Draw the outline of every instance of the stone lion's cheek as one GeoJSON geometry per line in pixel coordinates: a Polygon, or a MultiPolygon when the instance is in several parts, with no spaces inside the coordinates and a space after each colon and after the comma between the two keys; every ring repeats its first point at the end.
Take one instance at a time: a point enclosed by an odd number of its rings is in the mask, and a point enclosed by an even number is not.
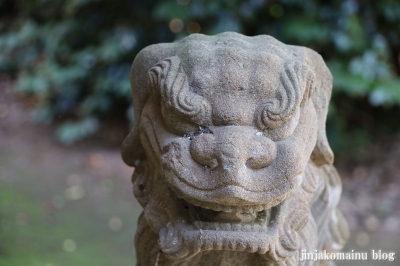
{"type": "Polygon", "coordinates": [[[315,145],[317,137],[317,121],[315,111],[312,103],[310,100],[305,106],[301,108],[298,123],[291,136],[281,141],[277,141],[277,157],[274,166],[277,172],[284,173],[285,178],[290,178],[304,172],[308,162],[308,159],[315,145]]]}
{"type": "Polygon", "coordinates": [[[318,126],[318,122],[316,113],[314,107],[313,102],[310,100],[301,108],[299,121],[297,126],[293,134],[293,141],[297,143],[299,151],[301,152],[301,157],[308,161],[308,159],[312,152],[315,146],[317,140],[318,126]]]}

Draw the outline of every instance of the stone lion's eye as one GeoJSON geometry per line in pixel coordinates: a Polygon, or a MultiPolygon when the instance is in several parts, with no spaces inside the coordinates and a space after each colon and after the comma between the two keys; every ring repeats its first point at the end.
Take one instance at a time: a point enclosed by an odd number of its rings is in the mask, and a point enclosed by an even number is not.
{"type": "MultiPolygon", "coordinates": [[[[258,126],[262,131],[263,129],[264,134],[273,140],[276,141],[282,140],[287,138],[291,136],[298,123],[300,112],[299,108],[297,108],[291,117],[286,118],[286,120],[281,120],[274,123],[269,124],[269,127],[267,127],[263,124],[258,126]]],[[[259,123],[261,122],[260,120],[259,123]]]]}
{"type": "Polygon", "coordinates": [[[282,109],[282,105],[285,103],[281,103],[278,99],[270,99],[262,105],[257,115],[257,123],[259,128],[263,130],[276,128],[280,126],[290,118],[289,116],[284,116],[282,109]]]}
{"type": "Polygon", "coordinates": [[[179,124],[179,120],[196,124],[208,124],[211,119],[211,105],[207,100],[207,99],[196,93],[189,84],[189,78],[181,67],[179,56],[172,56],[158,63],[149,70],[148,73],[150,87],[153,94],[161,96],[162,108],[162,114],[168,125],[179,124]]]}
{"type": "Polygon", "coordinates": [[[281,127],[294,116],[295,112],[309,99],[314,77],[312,73],[307,67],[299,63],[293,62],[287,62],[285,65],[285,69],[280,74],[279,80],[280,80],[279,86],[276,89],[276,93],[275,98],[268,99],[260,105],[256,120],[258,127],[263,130],[269,130],[281,127]]]}

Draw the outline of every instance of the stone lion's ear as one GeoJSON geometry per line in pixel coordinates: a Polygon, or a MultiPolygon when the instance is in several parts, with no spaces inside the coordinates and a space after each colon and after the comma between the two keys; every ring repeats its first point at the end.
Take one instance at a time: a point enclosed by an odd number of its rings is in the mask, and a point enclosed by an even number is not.
{"type": "Polygon", "coordinates": [[[334,156],[330,146],[327,138],[325,125],[328,111],[328,108],[332,90],[332,76],[329,70],[323,61],[321,56],[316,53],[312,53],[311,55],[313,58],[314,65],[312,67],[316,77],[313,89],[311,93],[311,97],[317,115],[318,125],[317,141],[313,151],[311,155],[311,160],[318,166],[329,164],[333,164],[334,156]]]}
{"type": "MultiPolygon", "coordinates": [[[[174,81],[173,77],[177,75],[179,71],[180,65],[180,59],[176,56],[172,56],[159,62],[151,67],[147,72],[148,76],[148,87],[144,90],[149,90],[151,95],[150,97],[161,97],[165,97],[165,93],[166,88],[172,87],[170,83],[174,81]]],[[[122,158],[127,165],[134,166],[138,163],[138,161],[146,159],[146,154],[142,145],[140,138],[140,120],[141,122],[140,116],[136,118],[138,120],[135,125],[129,133],[122,143],[121,148],[121,152],[122,158]]],[[[144,89],[142,88],[136,88],[139,89],[144,89]]]]}
{"type": "Polygon", "coordinates": [[[128,135],[124,140],[122,143],[121,148],[121,155],[123,160],[127,165],[132,166],[137,166],[139,160],[141,160],[145,159],[145,154],[141,143],[139,134],[140,134],[139,130],[135,125],[135,127],[131,129],[130,133],[128,135]]]}
{"type": "Polygon", "coordinates": [[[283,81],[286,87],[292,87],[292,89],[287,91],[294,91],[291,96],[289,93],[285,94],[293,98],[299,98],[294,102],[301,101],[301,105],[305,104],[311,97],[317,114],[318,126],[317,141],[311,156],[311,160],[318,166],[333,163],[334,156],[327,139],[325,127],[329,101],[330,99],[332,87],[332,77],[324,62],[318,58],[315,60],[321,64],[313,68],[297,61],[290,61],[286,63],[285,68],[286,69],[283,81]],[[296,86],[300,91],[294,89],[296,86]],[[285,81],[286,78],[289,81],[285,81]]]}
{"type": "Polygon", "coordinates": [[[311,159],[317,166],[321,166],[327,164],[332,164],[334,159],[334,156],[329,144],[324,130],[323,134],[319,131],[318,133],[317,142],[311,155],[311,159]]]}

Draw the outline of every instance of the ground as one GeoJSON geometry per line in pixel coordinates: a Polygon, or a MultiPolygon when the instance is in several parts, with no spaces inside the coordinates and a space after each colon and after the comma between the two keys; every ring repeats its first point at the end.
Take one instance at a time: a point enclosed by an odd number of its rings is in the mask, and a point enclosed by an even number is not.
{"type": "MultiPolygon", "coordinates": [[[[101,141],[99,137],[67,147],[61,145],[54,139],[54,126],[33,124],[30,114],[31,107],[19,96],[12,93],[10,79],[3,77],[0,81],[0,265],[15,266],[23,265],[60,266],[80,265],[113,266],[135,265],[133,241],[137,218],[141,209],[131,193],[130,176],[134,170],[122,162],[118,146],[101,141]]],[[[400,138],[392,137],[378,142],[352,154],[339,158],[335,164],[343,180],[344,189],[340,207],[349,223],[352,233],[349,243],[346,247],[346,251],[366,252],[370,253],[372,249],[386,252],[395,251],[400,254],[400,156],[400,138]]],[[[368,262],[337,262],[338,265],[386,265],[382,260],[368,262]]],[[[388,265],[399,265],[395,262],[388,265]]]]}

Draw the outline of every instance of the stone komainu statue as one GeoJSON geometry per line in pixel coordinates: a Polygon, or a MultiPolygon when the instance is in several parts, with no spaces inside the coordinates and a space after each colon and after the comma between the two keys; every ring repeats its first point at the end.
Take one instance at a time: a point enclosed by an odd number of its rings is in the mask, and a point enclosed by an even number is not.
{"type": "Polygon", "coordinates": [[[334,265],[330,262],[300,261],[301,251],[326,250],[330,252],[341,250],[348,237],[347,225],[340,211],[336,208],[341,194],[341,181],[333,165],[333,154],[326,138],[325,123],[332,86],[332,76],[320,56],[308,48],[286,45],[269,36],[248,37],[234,33],[225,33],[214,36],[194,34],[174,43],[152,45],[142,50],[134,60],[131,75],[135,117],[135,125],[123,144],[122,155],[125,162],[136,167],[132,180],[134,194],[144,210],[139,219],[135,240],[138,266],[155,265],[334,265]]]}

